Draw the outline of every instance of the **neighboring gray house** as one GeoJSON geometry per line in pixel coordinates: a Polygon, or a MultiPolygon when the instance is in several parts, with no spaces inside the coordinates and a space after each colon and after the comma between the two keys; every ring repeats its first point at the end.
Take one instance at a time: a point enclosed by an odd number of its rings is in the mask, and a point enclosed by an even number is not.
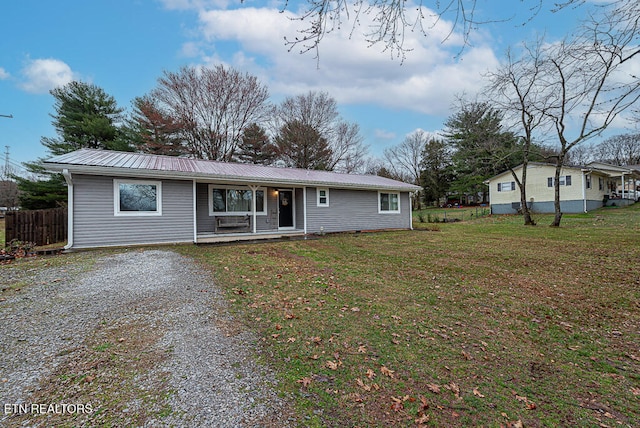
{"type": "Polygon", "coordinates": [[[420,187],[378,176],[349,174],[201,160],[123,152],[83,149],[46,160],[44,164],[49,170],[62,172],[68,184],[69,200],[69,232],[67,248],[80,248],[186,242],[203,243],[335,232],[392,229],[408,229],[412,228],[410,195],[420,187]]]}

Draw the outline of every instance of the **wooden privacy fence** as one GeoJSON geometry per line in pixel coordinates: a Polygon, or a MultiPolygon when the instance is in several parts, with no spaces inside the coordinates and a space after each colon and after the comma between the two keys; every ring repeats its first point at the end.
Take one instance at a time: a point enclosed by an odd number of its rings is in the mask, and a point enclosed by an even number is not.
{"type": "Polygon", "coordinates": [[[14,239],[26,242],[34,242],[38,245],[47,245],[59,242],[64,242],[67,238],[67,208],[56,208],[52,209],[19,211],[10,211],[6,213],[5,222],[5,240],[7,243],[14,239]]]}

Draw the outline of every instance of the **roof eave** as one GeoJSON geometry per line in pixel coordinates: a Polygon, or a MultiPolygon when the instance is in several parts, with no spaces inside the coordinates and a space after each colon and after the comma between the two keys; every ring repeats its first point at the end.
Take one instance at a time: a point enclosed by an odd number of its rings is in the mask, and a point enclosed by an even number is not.
{"type": "Polygon", "coordinates": [[[60,171],[67,169],[74,174],[113,176],[123,176],[147,178],[157,178],[191,180],[199,180],[215,182],[233,182],[249,184],[257,183],[274,186],[289,186],[294,185],[315,187],[327,186],[325,187],[365,190],[391,190],[412,192],[420,190],[419,186],[407,184],[403,186],[369,185],[354,183],[339,183],[323,181],[309,180],[276,179],[215,174],[141,169],[67,164],[61,163],[53,163],[45,161],[45,166],[52,171],[60,171]]]}

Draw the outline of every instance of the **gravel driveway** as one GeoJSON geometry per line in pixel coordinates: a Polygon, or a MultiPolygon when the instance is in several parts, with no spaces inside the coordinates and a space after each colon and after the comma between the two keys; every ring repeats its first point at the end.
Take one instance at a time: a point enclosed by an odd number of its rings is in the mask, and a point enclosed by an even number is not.
{"type": "Polygon", "coordinates": [[[211,280],[211,275],[199,269],[192,260],[170,251],[154,250],[133,250],[120,253],[88,253],[65,256],[80,262],[30,271],[28,262],[13,265],[0,271],[3,288],[27,278],[30,285],[0,295],[0,406],[0,426],[68,424],[89,426],[103,424],[117,425],[218,427],[294,425],[284,402],[274,392],[274,375],[256,361],[256,337],[246,332],[227,312],[221,294],[211,280]]]}

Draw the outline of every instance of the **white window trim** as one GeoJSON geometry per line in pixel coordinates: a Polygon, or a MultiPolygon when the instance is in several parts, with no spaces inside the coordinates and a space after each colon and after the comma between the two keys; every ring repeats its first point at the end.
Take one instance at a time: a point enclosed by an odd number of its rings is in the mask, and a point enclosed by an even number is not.
{"type": "Polygon", "coordinates": [[[162,216],[162,182],[159,181],[124,179],[113,179],[114,187],[114,216],[132,216],[136,217],[143,216],[145,217],[150,216],[162,216]],[[120,184],[126,184],[155,185],[157,190],[156,197],[156,211],[120,211],[120,184]]]}
{"type": "Polygon", "coordinates": [[[378,191],[377,199],[378,207],[378,213],[381,214],[400,214],[401,212],[401,196],[400,192],[388,191],[378,191]],[[381,206],[380,195],[382,194],[390,194],[388,195],[394,194],[398,195],[398,209],[396,210],[382,210],[381,206]]]}
{"type": "MultiPolygon", "coordinates": [[[[214,212],[213,207],[212,189],[239,190],[251,190],[251,188],[247,186],[221,185],[213,184],[208,184],[208,198],[209,216],[226,216],[251,215],[253,214],[252,210],[246,211],[228,212],[214,212]]],[[[263,211],[256,211],[256,216],[266,216],[268,212],[267,205],[268,198],[267,187],[260,187],[255,190],[264,192],[264,202],[263,211]]]]}
{"type": "Polygon", "coordinates": [[[509,192],[514,191],[516,190],[516,186],[514,181],[510,181],[506,182],[499,182],[498,185],[498,189],[497,191],[502,193],[503,192],[509,192]],[[510,190],[506,190],[505,188],[505,185],[508,185],[509,189],[510,190]]]}
{"type": "Polygon", "coordinates": [[[329,189],[327,188],[318,188],[316,189],[317,199],[317,207],[329,207],[329,189]],[[325,191],[325,195],[326,201],[325,203],[321,203],[320,199],[321,199],[320,193],[321,191],[325,191]]]}

